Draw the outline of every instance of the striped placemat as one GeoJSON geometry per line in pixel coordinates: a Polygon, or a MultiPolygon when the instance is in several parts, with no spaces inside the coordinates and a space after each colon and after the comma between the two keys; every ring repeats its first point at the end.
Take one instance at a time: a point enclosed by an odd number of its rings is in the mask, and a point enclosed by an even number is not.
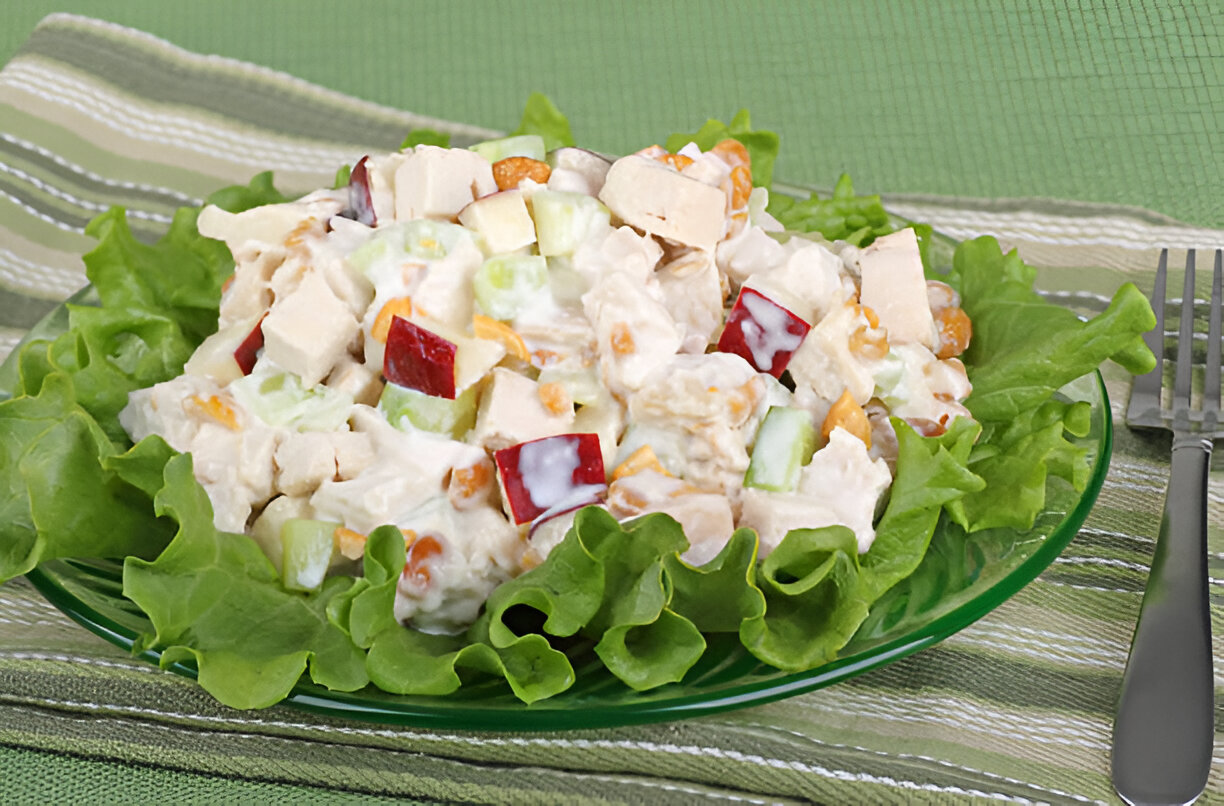
{"type": "MultiPolygon", "coordinates": [[[[1114,459],[1096,508],[1070,547],[1041,577],[976,624],[929,650],[833,687],[766,705],[675,723],[559,733],[471,733],[421,729],[330,719],[286,707],[243,713],[219,706],[190,681],[157,671],[75,626],[20,579],[0,585],[0,779],[23,799],[46,801],[90,796],[122,801],[312,801],[393,796],[445,802],[582,802],[882,803],[1000,801],[1074,803],[1116,802],[1109,783],[1109,737],[1114,705],[1157,529],[1167,471],[1168,441],[1131,434],[1119,421],[1129,382],[1119,370],[1105,368],[1116,424],[1114,459]]],[[[486,137],[488,130],[378,107],[257,66],[186,52],[145,34],[77,16],[56,15],[39,26],[24,49],[0,71],[0,355],[6,354],[32,324],[85,281],[79,255],[92,245],[81,229],[97,212],[122,203],[141,237],[156,238],[176,207],[270,167],[284,191],[302,191],[330,181],[336,166],[372,149],[394,148],[409,128],[428,126],[452,132],[457,143],[486,137]]],[[[1159,247],[1224,247],[1224,231],[1183,226],[1145,211],[1042,201],[988,205],[913,195],[889,199],[894,210],[960,238],[992,233],[1040,267],[1041,289],[1082,312],[1098,311],[1121,281],[1149,287],[1159,247]]],[[[1215,655],[1224,659],[1224,475],[1212,474],[1209,511],[1215,655]]],[[[1208,797],[1224,799],[1224,766],[1217,755],[1208,797]]]]}

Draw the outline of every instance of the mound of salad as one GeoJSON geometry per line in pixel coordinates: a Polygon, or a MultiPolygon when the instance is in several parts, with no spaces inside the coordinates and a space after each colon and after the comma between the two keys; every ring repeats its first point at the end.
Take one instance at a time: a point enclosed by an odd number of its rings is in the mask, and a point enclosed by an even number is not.
{"type": "Polygon", "coordinates": [[[1032,526],[1051,475],[1083,488],[1086,404],[1063,402],[1053,393],[1109,358],[1138,373],[1154,364],[1140,336],[1155,323],[1146,299],[1128,283],[1102,314],[1086,322],[1035,294],[1032,269],[987,237],[958,245],[951,273],[937,275],[928,263],[929,227],[895,225],[875,197],[857,197],[844,177],[832,198],[801,201],[768,192],[778,138],[752,129],[746,113],[616,159],[575,147],[567,120],[538,94],[511,136],[458,149],[434,132],[414,132],[397,153],[368,155],[338,175],[336,185],[286,200],[264,175],[180,214],[159,244],[137,243],[117,209],[90,224],[100,244],[85,260],[101,306],[71,306],[69,332],[21,351],[18,394],[0,405],[8,516],[0,534],[0,580],[56,557],[124,557],[123,591],[154,625],[135,647],[160,649],[162,662],[194,661],[203,687],[233,707],[262,707],[284,699],[303,673],[332,690],[444,695],[475,679],[501,675],[524,703],[551,697],[574,684],[571,639],[582,638],[611,674],[638,691],[683,679],[715,633],[734,633],[751,655],[782,670],[804,670],[833,659],[866,617],[872,602],[917,567],[941,517],[967,530],[1032,526]]]}

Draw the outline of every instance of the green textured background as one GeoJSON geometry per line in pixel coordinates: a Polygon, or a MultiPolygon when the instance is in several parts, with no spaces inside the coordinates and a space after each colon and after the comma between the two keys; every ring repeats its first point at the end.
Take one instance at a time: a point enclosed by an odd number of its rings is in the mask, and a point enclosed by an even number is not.
{"type": "Polygon", "coordinates": [[[571,117],[580,141],[617,153],[747,106],[757,124],[780,132],[784,141],[777,175],[790,182],[829,188],[840,172],[849,170],[859,188],[886,193],[979,198],[1043,197],[1144,207],[1192,224],[1224,226],[1224,1],[1194,0],[1166,5],[1089,1],[990,4],[962,2],[666,2],[453,2],[280,0],[179,3],[160,0],[3,0],[0,61],[11,56],[45,13],[71,11],[143,29],[191,50],[249,60],[372,101],[495,128],[512,126],[529,91],[543,90],[571,117]]]}

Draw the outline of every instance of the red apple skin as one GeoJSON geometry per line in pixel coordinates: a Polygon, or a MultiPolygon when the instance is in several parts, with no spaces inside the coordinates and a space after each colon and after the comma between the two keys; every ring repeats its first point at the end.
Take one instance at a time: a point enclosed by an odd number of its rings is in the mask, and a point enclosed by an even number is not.
{"type": "MultiPolygon", "coordinates": [[[[552,436],[517,444],[508,448],[494,452],[494,459],[511,513],[517,525],[534,520],[550,510],[536,504],[520,471],[520,452],[525,445],[536,443],[554,443],[559,450],[567,450],[576,444],[579,462],[570,479],[572,490],[589,485],[606,486],[606,478],[598,435],[589,433],[552,436]]],[[[553,514],[560,514],[585,505],[598,502],[593,496],[590,501],[576,502],[553,514]]]]}
{"type": "Polygon", "coordinates": [[[369,177],[367,167],[368,155],[362,157],[351,170],[349,178],[349,205],[353,212],[354,220],[373,228],[377,225],[377,218],[375,213],[369,186],[369,177]]]}
{"type": "Polygon", "coordinates": [[[261,330],[263,317],[259,321],[252,330],[234,351],[234,358],[243,374],[248,375],[252,372],[258,357],[258,351],[264,347],[264,337],[261,330]]]}
{"type": "Polygon", "coordinates": [[[810,325],[801,318],[762,294],[750,288],[742,288],[730,312],[717,346],[718,351],[731,353],[741,356],[760,372],[766,372],[779,379],[795,351],[810,329],[810,325]],[[770,336],[768,330],[756,320],[745,301],[746,295],[761,301],[753,304],[763,304],[777,310],[784,323],[783,333],[770,336]],[[749,343],[750,333],[755,328],[758,341],[763,338],[767,344],[770,339],[774,340],[776,347],[770,351],[773,360],[767,367],[759,363],[749,343]],[[787,347],[792,341],[794,346],[787,347]]]}
{"type": "Polygon", "coordinates": [[[457,347],[454,343],[408,320],[395,315],[389,328],[384,355],[383,374],[388,381],[426,394],[454,400],[456,396],[454,367],[457,347]]]}

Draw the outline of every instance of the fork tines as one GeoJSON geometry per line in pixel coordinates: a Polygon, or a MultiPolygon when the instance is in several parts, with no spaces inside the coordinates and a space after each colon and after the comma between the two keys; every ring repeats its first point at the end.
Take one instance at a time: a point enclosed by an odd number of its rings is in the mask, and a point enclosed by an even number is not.
{"type": "Polygon", "coordinates": [[[1191,406],[1193,384],[1195,320],[1195,250],[1187,251],[1171,400],[1162,406],[1161,397],[1164,375],[1165,337],[1165,299],[1167,280],[1168,249],[1160,254],[1151,300],[1157,322],[1154,330],[1145,335],[1145,342],[1157,357],[1157,365],[1151,372],[1135,378],[1126,416],[1127,422],[1134,426],[1174,428],[1180,430],[1194,429],[1203,432],[1216,432],[1221,404],[1221,309],[1224,251],[1216,249],[1209,312],[1201,407],[1196,409],[1191,406]]]}

